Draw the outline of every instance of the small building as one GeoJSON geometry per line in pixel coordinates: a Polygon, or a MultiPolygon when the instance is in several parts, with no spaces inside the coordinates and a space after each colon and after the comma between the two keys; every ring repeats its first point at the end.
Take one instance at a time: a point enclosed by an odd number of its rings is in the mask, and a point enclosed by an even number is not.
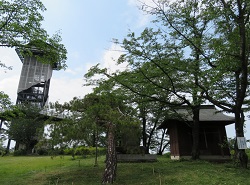
{"type": "MultiPolygon", "coordinates": [[[[216,110],[215,106],[211,105],[202,105],[200,109],[200,122],[199,127],[200,131],[199,135],[200,139],[199,141],[200,157],[201,159],[210,160],[226,160],[230,159],[230,153],[229,148],[225,145],[227,137],[225,126],[234,123],[235,120],[234,117],[228,116],[216,110]]],[[[185,158],[190,159],[191,157],[193,139],[192,138],[192,130],[191,126],[193,121],[192,118],[192,113],[187,110],[187,108],[181,108],[175,111],[179,114],[179,118],[171,119],[166,119],[159,127],[159,129],[166,128],[168,129],[168,133],[170,137],[170,145],[171,159],[176,159],[185,158]]]]}

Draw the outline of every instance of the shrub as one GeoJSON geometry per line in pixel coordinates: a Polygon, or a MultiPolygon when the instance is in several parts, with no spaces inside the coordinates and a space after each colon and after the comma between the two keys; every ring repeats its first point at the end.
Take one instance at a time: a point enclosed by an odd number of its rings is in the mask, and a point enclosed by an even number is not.
{"type": "Polygon", "coordinates": [[[15,156],[23,156],[27,155],[27,151],[22,149],[20,150],[15,150],[13,154],[15,156]]]}
{"type": "Polygon", "coordinates": [[[164,156],[167,156],[165,157],[169,158],[171,157],[171,153],[169,152],[165,153],[164,156]]]}
{"type": "Polygon", "coordinates": [[[248,157],[249,159],[250,157],[250,149],[249,148],[245,150],[248,157]]]}
{"type": "Polygon", "coordinates": [[[40,155],[48,155],[48,150],[46,149],[41,148],[37,150],[37,154],[40,155]]]}
{"type": "Polygon", "coordinates": [[[4,155],[5,153],[5,149],[2,147],[0,147],[0,155],[4,155]]]}
{"type": "MultiPolygon", "coordinates": [[[[68,148],[64,149],[64,154],[67,155],[73,155],[86,156],[90,155],[88,156],[94,156],[96,152],[96,148],[94,147],[90,147],[80,146],[74,149],[75,148],[68,148]]],[[[100,155],[104,155],[106,154],[106,150],[105,148],[101,148],[99,146],[97,150],[99,156],[100,155]]]]}
{"type": "Polygon", "coordinates": [[[81,147],[77,147],[75,151],[75,155],[82,155],[86,156],[87,155],[91,155],[91,153],[88,147],[80,146],[81,147]]]}
{"type": "Polygon", "coordinates": [[[74,148],[67,148],[65,149],[64,150],[64,154],[67,155],[73,155],[75,153],[74,148]]]}

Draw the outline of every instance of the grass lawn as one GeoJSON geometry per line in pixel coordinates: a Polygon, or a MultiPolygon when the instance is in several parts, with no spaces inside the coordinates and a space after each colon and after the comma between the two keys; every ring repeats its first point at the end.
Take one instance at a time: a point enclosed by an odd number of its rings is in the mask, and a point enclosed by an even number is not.
{"type": "MultiPolygon", "coordinates": [[[[115,185],[157,185],[166,184],[181,185],[186,184],[193,185],[212,184],[217,185],[222,184],[231,185],[241,185],[250,184],[250,170],[245,170],[236,168],[230,163],[219,164],[202,161],[172,161],[163,156],[158,158],[158,162],[152,163],[119,163],[117,178],[115,185]]],[[[92,185],[101,184],[101,180],[104,169],[104,157],[99,157],[99,166],[94,168],[94,158],[90,158],[71,160],[70,156],[61,157],[59,156],[52,159],[48,156],[26,157],[18,157],[8,156],[0,158],[0,184],[3,185],[86,185],[92,185]]]]}

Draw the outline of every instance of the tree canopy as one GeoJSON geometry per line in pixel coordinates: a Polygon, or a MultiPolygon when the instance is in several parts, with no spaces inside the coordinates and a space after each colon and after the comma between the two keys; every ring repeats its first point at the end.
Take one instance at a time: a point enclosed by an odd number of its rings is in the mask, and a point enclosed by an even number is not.
{"type": "MultiPolygon", "coordinates": [[[[60,33],[56,33],[51,38],[48,34],[45,29],[42,28],[42,22],[44,19],[42,14],[46,9],[42,2],[39,0],[25,0],[21,1],[17,0],[0,0],[0,12],[1,10],[0,19],[0,46],[5,47],[14,47],[18,49],[22,55],[32,55],[31,50],[35,48],[43,52],[43,57],[39,57],[40,61],[52,64],[59,63],[59,68],[66,68],[67,51],[64,46],[61,42],[61,38],[60,33]]],[[[0,63],[0,67],[6,67],[4,63],[0,63]]]]}
{"type": "Polygon", "coordinates": [[[20,105],[16,107],[12,112],[16,114],[10,118],[10,122],[7,123],[8,130],[6,131],[9,136],[9,138],[15,140],[16,142],[17,149],[19,149],[18,145],[20,144],[24,145],[23,150],[29,153],[31,153],[32,150],[37,143],[38,141],[39,135],[43,133],[44,122],[45,118],[44,115],[40,114],[41,109],[40,109],[35,106],[31,104],[26,104],[24,105],[20,105]]]}

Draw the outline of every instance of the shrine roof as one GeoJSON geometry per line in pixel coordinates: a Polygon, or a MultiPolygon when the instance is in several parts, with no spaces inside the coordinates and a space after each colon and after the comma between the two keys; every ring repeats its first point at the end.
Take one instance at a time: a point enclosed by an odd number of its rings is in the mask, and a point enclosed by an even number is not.
{"type": "MultiPolygon", "coordinates": [[[[225,114],[217,109],[216,109],[214,105],[201,105],[199,113],[199,119],[200,123],[214,124],[212,123],[219,124],[228,125],[233,123],[235,122],[235,118],[231,116],[225,114]]],[[[171,118],[167,118],[162,122],[158,128],[159,129],[163,128],[167,128],[170,123],[181,122],[192,122],[193,120],[193,114],[190,108],[186,106],[182,106],[184,107],[176,108],[175,110],[175,114],[172,115],[171,118]]]]}
{"type": "MultiPolygon", "coordinates": [[[[217,110],[214,105],[202,105],[200,109],[199,115],[200,117],[200,121],[228,121],[233,123],[235,120],[235,118],[231,116],[225,114],[221,111],[217,110]]],[[[180,109],[176,109],[177,114],[178,114],[184,119],[187,121],[191,121],[193,120],[192,117],[193,115],[191,111],[186,108],[178,108],[180,109]]]]}

